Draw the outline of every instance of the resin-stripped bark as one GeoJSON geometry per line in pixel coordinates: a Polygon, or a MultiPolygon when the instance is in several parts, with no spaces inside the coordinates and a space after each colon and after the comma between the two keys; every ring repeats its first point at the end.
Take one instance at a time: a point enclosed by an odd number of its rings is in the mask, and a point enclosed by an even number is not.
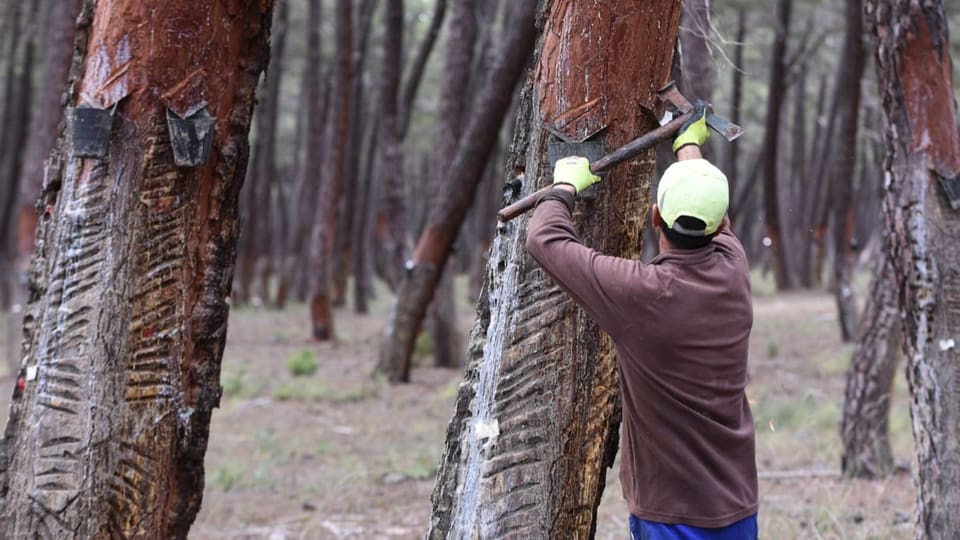
{"type": "Polygon", "coordinates": [[[106,157],[73,157],[70,136],[62,135],[55,150],[31,273],[31,296],[25,319],[21,377],[25,386],[15,391],[6,436],[0,443],[0,538],[185,538],[199,508],[203,485],[203,461],[211,412],[219,400],[219,367],[226,330],[227,305],[237,234],[237,200],[248,154],[247,137],[257,81],[266,61],[272,1],[218,0],[147,2],[136,0],[87,0],[80,22],[69,104],[115,109],[106,157]],[[167,125],[168,109],[182,118],[204,107],[217,121],[209,161],[194,167],[175,167],[167,125]]]}
{"type": "Polygon", "coordinates": [[[883,203],[887,243],[903,314],[907,377],[911,392],[911,413],[918,466],[916,539],[952,539],[960,529],[960,405],[960,239],[960,212],[951,207],[939,180],[960,181],[960,137],[953,94],[947,24],[942,2],[933,0],[869,0],[865,3],[868,22],[876,36],[876,64],[880,91],[886,117],[884,174],[886,191],[883,203]]]}
{"type": "MultiPolygon", "coordinates": [[[[593,534],[607,466],[611,466],[616,451],[619,414],[616,359],[611,340],[541,270],[524,250],[526,217],[501,225],[493,246],[473,332],[465,383],[461,384],[434,495],[430,538],[590,538],[593,534]]],[[[552,166],[545,161],[549,136],[541,123],[549,122],[575,139],[605,128],[600,136],[608,148],[616,147],[654,127],[640,109],[654,105],[655,92],[668,77],[680,12],[680,2],[591,1],[589,8],[567,0],[545,1],[537,66],[522,96],[512,159],[513,170],[524,173],[521,197],[549,183],[552,166]]],[[[647,216],[649,180],[654,168],[653,152],[649,152],[609,173],[599,190],[598,200],[580,202],[576,216],[583,242],[601,252],[628,257],[640,256],[642,225],[647,216]]]]}

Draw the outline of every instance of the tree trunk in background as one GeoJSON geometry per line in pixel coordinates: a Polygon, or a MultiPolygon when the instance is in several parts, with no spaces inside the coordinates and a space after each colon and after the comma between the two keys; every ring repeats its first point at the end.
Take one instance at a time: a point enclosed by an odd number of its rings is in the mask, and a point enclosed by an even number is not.
{"type": "Polygon", "coordinates": [[[310,260],[312,233],[316,218],[316,203],[320,192],[321,176],[323,169],[325,147],[324,134],[329,86],[325,84],[325,78],[322,72],[322,41],[321,36],[322,14],[322,0],[308,0],[307,38],[307,56],[303,82],[306,95],[303,163],[299,171],[293,204],[295,210],[292,222],[291,245],[288,264],[294,298],[304,300],[307,294],[307,284],[311,269],[310,260]]]}
{"type": "MultiPolygon", "coordinates": [[[[40,0],[31,0],[23,3],[26,8],[24,27],[14,35],[10,43],[10,51],[5,92],[2,131],[0,142],[0,182],[7,187],[0,196],[0,308],[7,308],[14,296],[18,296],[23,285],[17,277],[16,259],[18,238],[16,222],[19,204],[19,185],[23,163],[22,141],[28,137],[28,126],[33,97],[32,83],[40,12],[40,0]]],[[[12,11],[19,19],[20,9],[16,7],[12,11]]],[[[19,25],[19,20],[14,23],[19,25]]]]}
{"type": "Polygon", "coordinates": [[[316,222],[313,226],[311,244],[311,324],[313,336],[319,340],[332,340],[335,336],[333,322],[332,298],[334,251],[334,238],[338,217],[338,204],[343,192],[344,174],[350,125],[352,77],[353,23],[351,0],[337,0],[335,15],[335,49],[330,108],[333,121],[328,124],[326,139],[329,145],[322,166],[322,184],[316,199],[316,222]]]}
{"type": "MultiPolygon", "coordinates": [[[[356,18],[356,27],[352,60],[351,119],[349,130],[349,141],[344,172],[346,184],[343,219],[338,220],[337,245],[335,249],[334,294],[334,305],[339,307],[346,303],[347,291],[347,278],[352,268],[356,280],[361,279],[362,270],[356,267],[357,251],[363,247],[358,242],[357,228],[366,229],[366,203],[364,190],[366,185],[360,169],[360,159],[362,154],[366,122],[364,121],[366,85],[363,79],[366,63],[371,24],[378,0],[362,0],[357,9],[356,18]]],[[[355,310],[360,302],[355,302],[355,310]]]]}
{"type": "Polygon", "coordinates": [[[411,118],[414,103],[427,63],[443,25],[447,9],[448,0],[434,0],[434,12],[429,26],[418,48],[400,96],[399,109],[400,120],[399,122],[401,139],[405,138],[411,118]]]}
{"type": "MultiPolygon", "coordinates": [[[[863,119],[861,132],[862,136],[858,148],[860,166],[857,185],[854,209],[855,215],[855,238],[861,257],[880,235],[882,215],[880,202],[883,190],[883,177],[881,173],[884,152],[882,142],[882,131],[877,124],[878,112],[866,105],[862,110],[863,119]]],[[[869,88],[873,84],[867,83],[865,87],[869,88]]]]}
{"type": "MultiPolygon", "coordinates": [[[[685,96],[694,103],[699,98],[711,103],[716,84],[717,74],[711,52],[710,37],[711,27],[710,0],[683,0],[682,5],[682,13],[678,36],[682,54],[681,67],[685,96]]],[[[704,157],[711,160],[713,156],[711,143],[709,139],[702,149],[704,157]]]]}
{"type": "Polygon", "coordinates": [[[264,302],[268,297],[267,283],[269,275],[271,236],[272,187],[277,177],[276,156],[276,139],[287,25],[288,13],[288,0],[277,0],[271,36],[271,62],[262,86],[262,95],[258,96],[259,106],[256,111],[256,140],[243,192],[243,207],[247,212],[241,237],[238,261],[238,278],[234,290],[239,290],[243,299],[247,301],[255,297],[264,302]],[[262,279],[259,291],[254,291],[252,285],[258,269],[262,279]]]}
{"type": "Polygon", "coordinates": [[[23,164],[20,181],[17,244],[18,271],[25,271],[29,263],[29,258],[33,251],[37,218],[36,205],[42,190],[44,163],[55,143],[58,124],[61,118],[62,105],[61,101],[65,89],[73,53],[75,23],[83,0],[47,0],[45,9],[48,15],[47,24],[44,30],[45,40],[42,73],[37,90],[34,94],[29,127],[23,152],[23,164]]]}
{"type": "Polygon", "coordinates": [[[827,117],[834,112],[828,103],[827,90],[827,77],[822,77],[818,88],[813,137],[808,157],[806,159],[805,175],[802,180],[805,187],[803,220],[802,227],[809,235],[809,241],[802,247],[801,258],[805,262],[804,267],[809,273],[810,286],[818,286],[822,280],[822,268],[825,255],[825,228],[820,220],[826,213],[821,209],[826,207],[829,184],[824,178],[825,165],[822,163],[829,158],[829,141],[834,119],[827,117]]]}
{"type": "Polygon", "coordinates": [[[808,289],[813,287],[812,266],[809,262],[812,243],[812,235],[806,219],[809,214],[809,205],[812,201],[811,192],[815,191],[816,182],[806,182],[808,165],[806,152],[807,130],[806,110],[808,65],[806,59],[802,59],[798,68],[794,88],[795,92],[794,96],[791,144],[789,150],[790,165],[786,185],[782,186],[788,193],[788,199],[799,202],[798,211],[792,214],[793,218],[787,226],[787,230],[791,231],[794,243],[800,253],[798,268],[800,286],[808,289]]]}
{"type": "Polygon", "coordinates": [[[846,28],[843,49],[838,64],[836,91],[837,129],[835,143],[831,146],[829,170],[831,189],[831,208],[833,213],[834,259],[834,295],[838,310],[838,319],[843,342],[852,341],[856,320],[855,305],[851,280],[854,254],[851,247],[853,232],[852,196],[856,162],[861,80],[864,68],[862,0],[846,0],[846,28]]]}
{"type": "Polygon", "coordinates": [[[407,254],[407,215],[403,168],[401,121],[399,107],[399,92],[403,54],[404,7],[403,0],[385,0],[384,22],[385,26],[384,50],[380,89],[381,104],[379,126],[377,179],[378,209],[375,224],[375,235],[377,247],[374,254],[377,272],[393,290],[399,287],[404,271],[407,254]]]}
{"type": "MultiPolygon", "coordinates": [[[[478,34],[476,6],[475,0],[459,0],[453,6],[448,34],[447,57],[441,81],[438,110],[429,178],[429,208],[442,208],[444,195],[450,190],[446,187],[450,162],[458,147],[466,114],[471,83],[471,67],[478,34]]],[[[459,365],[462,352],[462,345],[456,318],[453,279],[457,269],[451,264],[445,264],[446,269],[438,285],[429,312],[427,328],[433,338],[436,364],[440,367],[453,367],[459,365]]],[[[416,334],[417,328],[398,331],[416,334]]]]}
{"type": "Polygon", "coordinates": [[[103,1],[94,16],[92,0],[87,1],[80,23],[70,104],[117,108],[105,158],[73,157],[67,136],[58,141],[60,164],[43,197],[49,208],[42,216],[31,273],[31,296],[24,324],[23,389],[14,393],[0,466],[0,502],[6,538],[185,538],[201,504],[204,460],[211,413],[220,398],[219,376],[238,228],[237,203],[247,161],[247,138],[257,82],[267,60],[272,1],[174,0],[146,3],[136,0],[103,1]],[[167,122],[168,109],[183,117],[204,105],[216,121],[209,161],[195,168],[175,166],[167,122]]]}
{"type": "Polygon", "coordinates": [[[890,401],[897,364],[902,354],[902,338],[896,284],[889,259],[883,255],[878,258],[858,334],[857,342],[846,377],[846,386],[841,434],[844,449],[841,464],[844,475],[851,477],[880,478],[893,470],[893,460],[889,439],[889,423],[890,401]]]}
{"type": "Polygon", "coordinates": [[[354,232],[355,243],[355,258],[353,264],[356,275],[354,293],[355,312],[359,314],[368,314],[368,303],[374,292],[373,279],[373,267],[375,263],[373,254],[373,232],[372,228],[376,215],[376,209],[374,193],[376,154],[378,146],[379,126],[379,120],[374,118],[369,134],[369,140],[367,144],[364,169],[361,175],[362,185],[358,201],[359,213],[357,226],[354,232]]]}
{"type": "MultiPolygon", "coordinates": [[[[433,508],[429,538],[590,538],[596,529],[596,509],[618,445],[619,401],[615,353],[612,342],[544,273],[524,249],[527,216],[502,225],[494,242],[472,341],[465,381],[459,387],[454,418],[448,428],[446,447],[432,498],[433,508]]],[[[656,126],[636,111],[655,102],[655,90],[667,82],[680,14],[680,2],[665,0],[645,2],[640,10],[635,0],[600,0],[588,3],[556,0],[544,2],[538,61],[520,105],[510,167],[526,175],[521,195],[529,194],[551,180],[544,159],[549,135],[542,122],[552,122],[568,136],[584,135],[606,125],[601,136],[606,147],[612,149],[656,126]],[[577,107],[583,114],[562,116],[577,107]],[[618,69],[607,70],[612,61],[618,69]]],[[[648,212],[650,179],[655,167],[653,150],[608,173],[595,201],[578,203],[577,221],[584,243],[606,254],[637,258],[640,252],[642,227],[648,212]]]]}
{"type": "Polygon", "coordinates": [[[951,208],[940,181],[951,179],[956,190],[960,168],[960,135],[956,122],[946,21],[941,1],[867,0],[865,9],[877,40],[877,78],[887,119],[885,132],[886,158],[884,163],[887,191],[884,201],[886,238],[905,317],[904,339],[918,469],[916,538],[949,538],[960,529],[960,447],[960,344],[956,343],[960,332],[960,212],[951,208]]]}
{"type": "MultiPolygon", "coordinates": [[[[734,47],[730,119],[739,126],[742,122],[741,111],[744,63],[743,54],[747,28],[747,13],[745,9],[738,9],[737,28],[734,47]]],[[[731,202],[738,192],[739,182],[739,150],[740,146],[738,140],[727,144],[725,170],[728,180],[731,202]]],[[[731,221],[735,222],[740,209],[732,205],[728,211],[731,221]]]]}
{"type": "Polygon", "coordinates": [[[777,167],[778,161],[779,136],[781,129],[781,115],[782,103],[786,95],[786,69],[785,62],[790,19],[791,0],[776,0],[775,37],[771,52],[771,62],[763,150],[764,205],[766,232],[772,243],[769,248],[775,275],[776,285],[779,290],[791,289],[795,286],[788,254],[787,235],[783,234],[782,217],[779,194],[777,167]]]}
{"type": "Polygon", "coordinates": [[[521,75],[532,50],[534,41],[533,26],[536,0],[523,0],[500,49],[500,56],[483,81],[479,95],[455,153],[447,168],[443,194],[436,199],[443,204],[431,207],[424,230],[417,245],[408,277],[402,283],[386,329],[377,371],[386,374],[391,382],[409,382],[410,362],[417,332],[433,296],[484,171],[486,162],[495,144],[505,115],[510,106],[514,85],[521,75]]]}

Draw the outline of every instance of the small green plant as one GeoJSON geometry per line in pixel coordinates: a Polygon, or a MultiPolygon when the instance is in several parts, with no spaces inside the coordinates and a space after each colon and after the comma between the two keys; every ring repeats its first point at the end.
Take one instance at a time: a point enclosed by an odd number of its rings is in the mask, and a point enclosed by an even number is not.
{"type": "Polygon", "coordinates": [[[288,401],[293,399],[297,397],[297,388],[292,384],[283,384],[274,389],[273,394],[274,398],[280,401],[288,401]]]}
{"type": "Polygon", "coordinates": [[[232,463],[228,463],[217,469],[213,476],[213,483],[220,489],[225,492],[229,491],[240,484],[244,476],[244,469],[240,464],[232,463]]]}
{"type": "Polygon", "coordinates": [[[292,355],[287,362],[288,369],[293,376],[297,377],[314,375],[319,367],[313,351],[304,350],[292,355]]]}
{"type": "Polygon", "coordinates": [[[223,396],[232,397],[236,396],[242,392],[244,388],[244,379],[242,373],[221,373],[221,383],[223,390],[223,396]]]}
{"type": "Polygon", "coordinates": [[[418,366],[422,365],[424,361],[431,357],[435,351],[435,345],[432,336],[427,332],[422,332],[416,339],[411,361],[414,366],[418,366]]]}
{"type": "Polygon", "coordinates": [[[770,341],[767,345],[767,354],[770,359],[775,359],[779,354],[779,347],[776,341],[770,341]]]}

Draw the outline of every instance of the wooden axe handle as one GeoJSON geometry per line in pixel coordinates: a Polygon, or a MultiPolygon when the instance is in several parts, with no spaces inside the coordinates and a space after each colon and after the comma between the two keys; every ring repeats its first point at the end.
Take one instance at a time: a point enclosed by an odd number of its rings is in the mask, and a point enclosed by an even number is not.
{"type": "MultiPolygon", "coordinates": [[[[653,130],[629,142],[598,160],[590,164],[590,170],[596,174],[610,169],[633,158],[641,152],[654,146],[672,137],[682,126],[689,116],[685,114],[675,118],[668,123],[653,130]]],[[[508,222],[536,206],[539,199],[546,191],[552,189],[553,185],[549,185],[501,209],[497,215],[501,222],[508,222]]]]}

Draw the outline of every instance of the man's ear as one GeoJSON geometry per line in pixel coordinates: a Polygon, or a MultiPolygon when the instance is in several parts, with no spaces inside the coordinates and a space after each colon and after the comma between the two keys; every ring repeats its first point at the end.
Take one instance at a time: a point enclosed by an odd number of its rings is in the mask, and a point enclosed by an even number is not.
{"type": "Polygon", "coordinates": [[[660,229],[662,222],[662,218],[657,204],[655,202],[652,206],[652,223],[654,228],[658,230],[660,229]]]}

